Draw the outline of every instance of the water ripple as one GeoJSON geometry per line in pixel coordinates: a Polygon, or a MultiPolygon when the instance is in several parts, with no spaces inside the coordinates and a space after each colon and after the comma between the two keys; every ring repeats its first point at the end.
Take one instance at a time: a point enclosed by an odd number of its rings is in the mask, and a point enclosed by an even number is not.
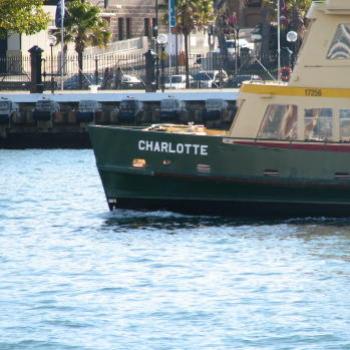
{"type": "Polygon", "coordinates": [[[145,212],[122,210],[109,214],[91,150],[38,150],[8,151],[0,150],[1,175],[0,182],[0,350],[33,350],[202,349],[301,349],[350,349],[350,301],[348,297],[350,286],[350,219],[318,218],[279,220],[259,220],[183,215],[163,211],[145,212]]]}

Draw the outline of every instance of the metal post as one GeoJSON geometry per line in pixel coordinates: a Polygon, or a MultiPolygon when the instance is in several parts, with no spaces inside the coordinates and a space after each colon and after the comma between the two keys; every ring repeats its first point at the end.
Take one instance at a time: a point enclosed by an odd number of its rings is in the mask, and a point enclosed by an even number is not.
{"type": "Polygon", "coordinates": [[[63,78],[64,72],[64,17],[65,5],[65,1],[62,1],[61,8],[61,89],[63,92],[64,86],[63,78]]]}
{"type": "Polygon", "coordinates": [[[179,70],[178,53],[178,34],[176,31],[175,37],[176,41],[175,39],[175,61],[176,71],[175,69],[176,74],[179,74],[179,70]]]}
{"type": "Polygon", "coordinates": [[[235,76],[237,76],[238,72],[238,48],[237,50],[238,41],[236,35],[235,36],[235,76]]]}
{"type": "Polygon", "coordinates": [[[157,39],[157,37],[159,33],[159,8],[158,0],[155,0],[155,6],[156,24],[157,28],[156,35],[156,73],[156,90],[158,90],[159,86],[159,45],[157,39]]]}
{"type": "Polygon", "coordinates": [[[51,61],[50,63],[51,67],[50,66],[51,74],[51,93],[54,94],[54,84],[53,67],[53,43],[50,43],[50,47],[51,61]]]}
{"type": "Polygon", "coordinates": [[[277,31],[277,55],[278,55],[277,80],[280,80],[281,60],[281,50],[280,31],[280,15],[281,17],[280,10],[280,0],[278,0],[277,3],[277,24],[278,22],[277,31]]]}
{"type": "MultiPolygon", "coordinates": [[[[169,62],[169,67],[168,71],[170,87],[171,89],[172,87],[171,71],[172,65],[172,61],[171,57],[172,45],[171,41],[172,37],[171,24],[171,17],[170,19],[171,13],[171,0],[168,0],[168,17],[169,15],[168,24],[168,52],[169,58],[168,56],[169,62]]],[[[163,84],[164,86],[164,83],[163,84]]]]}
{"type": "Polygon", "coordinates": [[[163,43],[161,46],[161,89],[163,93],[165,89],[165,67],[164,62],[165,50],[165,46],[163,43]]]}
{"type": "Polygon", "coordinates": [[[95,84],[98,85],[98,59],[99,58],[95,57],[95,84]]]}
{"type": "Polygon", "coordinates": [[[240,59],[240,52],[239,35],[239,29],[238,27],[234,29],[235,31],[236,42],[235,46],[236,54],[235,71],[235,75],[239,74],[238,73],[238,63],[240,59]]]}

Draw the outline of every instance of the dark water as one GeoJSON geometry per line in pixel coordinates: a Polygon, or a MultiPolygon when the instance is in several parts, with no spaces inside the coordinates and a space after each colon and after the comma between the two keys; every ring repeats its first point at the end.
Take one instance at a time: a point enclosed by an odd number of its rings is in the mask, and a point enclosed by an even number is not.
{"type": "Polygon", "coordinates": [[[96,170],[92,151],[40,150],[0,151],[0,350],[44,350],[183,349],[350,349],[350,219],[293,219],[282,221],[261,221],[185,216],[167,212],[144,213],[129,211],[108,212],[99,178],[96,170]]]}

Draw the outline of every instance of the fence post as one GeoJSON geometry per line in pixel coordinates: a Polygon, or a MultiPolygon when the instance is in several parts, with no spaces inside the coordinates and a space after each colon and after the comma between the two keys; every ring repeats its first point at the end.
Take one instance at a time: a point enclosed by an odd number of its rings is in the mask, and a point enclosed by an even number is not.
{"type": "Polygon", "coordinates": [[[146,92],[152,92],[156,91],[157,85],[156,87],[155,76],[155,67],[156,55],[153,51],[149,50],[144,54],[145,58],[145,63],[146,77],[145,82],[146,88],[146,92]]]}
{"type": "Polygon", "coordinates": [[[95,57],[95,84],[98,85],[98,59],[99,58],[95,57]]]}
{"type": "Polygon", "coordinates": [[[42,93],[43,91],[43,87],[41,69],[42,58],[41,58],[43,50],[39,47],[35,45],[35,46],[28,50],[30,54],[31,64],[31,76],[30,93],[42,93]]]}

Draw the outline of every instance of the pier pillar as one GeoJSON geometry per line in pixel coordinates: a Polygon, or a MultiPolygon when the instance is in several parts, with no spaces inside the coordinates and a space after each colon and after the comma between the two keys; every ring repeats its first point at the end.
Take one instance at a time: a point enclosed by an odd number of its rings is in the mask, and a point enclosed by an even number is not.
{"type": "Polygon", "coordinates": [[[30,49],[27,51],[30,53],[31,67],[31,76],[30,93],[42,93],[44,89],[44,87],[42,81],[41,65],[42,59],[42,54],[43,50],[39,47],[35,45],[30,49]]]}

